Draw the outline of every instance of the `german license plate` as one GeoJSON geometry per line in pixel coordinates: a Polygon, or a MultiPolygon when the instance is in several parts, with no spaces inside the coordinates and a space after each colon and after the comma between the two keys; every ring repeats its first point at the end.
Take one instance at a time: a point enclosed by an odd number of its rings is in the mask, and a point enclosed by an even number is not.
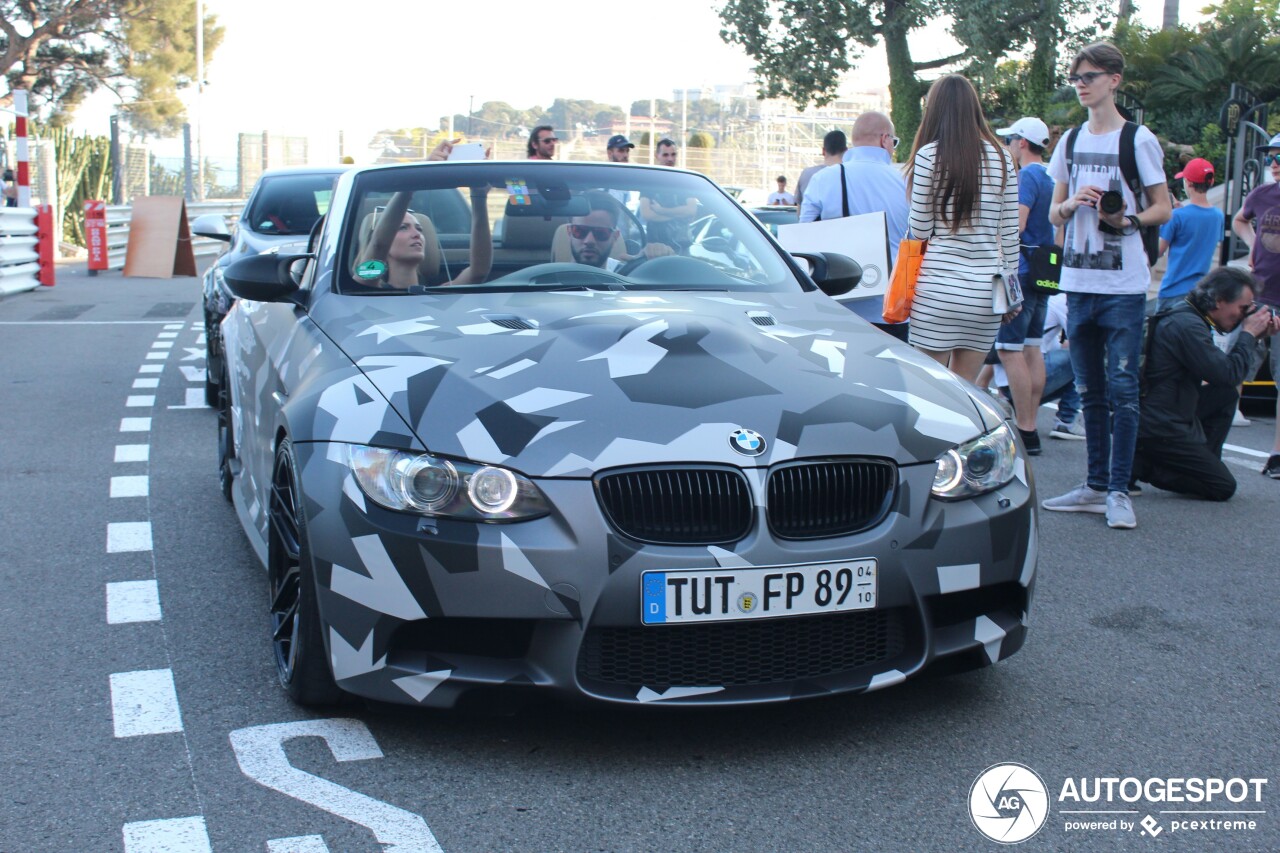
{"type": "Polygon", "coordinates": [[[729,621],[868,609],[876,607],[877,583],[877,563],[875,559],[814,564],[758,568],[644,572],[642,582],[642,622],[647,625],[658,624],[729,621]]]}

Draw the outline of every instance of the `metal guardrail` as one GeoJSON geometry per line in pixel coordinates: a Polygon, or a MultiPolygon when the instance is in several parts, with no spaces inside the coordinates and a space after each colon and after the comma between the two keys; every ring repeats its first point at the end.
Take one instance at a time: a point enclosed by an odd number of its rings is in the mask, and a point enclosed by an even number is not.
{"type": "MultiPolygon", "coordinates": [[[[107,230],[108,266],[112,270],[122,269],[125,262],[132,209],[130,205],[110,206],[105,207],[107,230]]],[[[186,207],[188,224],[199,216],[207,214],[222,214],[226,220],[229,228],[236,223],[244,204],[244,200],[217,201],[188,203],[186,207]]],[[[211,239],[192,236],[192,249],[196,257],[217,255],[225,248],[226,243],[211,239]]]]}
{"type": "Polygon", "coordinates": [[[0,296],[34,289],[40,285],[37,275],[40,269],[37,242],[36,210],[29,208],[18,208],[0,207],[0,296]]]}

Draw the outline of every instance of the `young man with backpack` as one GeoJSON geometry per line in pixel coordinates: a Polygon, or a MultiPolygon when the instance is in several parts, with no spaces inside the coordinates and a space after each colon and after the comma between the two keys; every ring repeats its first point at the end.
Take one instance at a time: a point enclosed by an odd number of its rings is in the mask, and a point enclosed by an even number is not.
{"type": "Polygon", "coordinates": [[[1151,282],[1146,240],[1155,248],[1152,231],[1171,217],[1171,204],[1163,168],[1163,151],[1149,129],[1126,121],[1115,105],[1115,93],[1122,81],[1125,60],[1118,48],[1101,42],[1083,49],[1073,60],[1068,79],[1089,116],[1087,123],[1066,133],[1055,148],[1048,172],[1056,183],[1049,218],[1054,227],[1066,226],[1060,288],[1067,296],[1072,365],[1083,404],[1088,463],[1086,481],[1065,494],[1042,502],[1046,510],[1105,514],[1110,528],[1131,529],[1137,524],[1129,493],[1139,422],[1139,366],[1147,291],[1151,282]]]}

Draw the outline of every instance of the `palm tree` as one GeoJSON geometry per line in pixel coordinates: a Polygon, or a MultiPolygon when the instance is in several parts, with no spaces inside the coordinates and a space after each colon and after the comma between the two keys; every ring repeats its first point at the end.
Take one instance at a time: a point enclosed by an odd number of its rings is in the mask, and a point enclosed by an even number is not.
{"type": "Polygon", "coordinates": [[[1148,90],[1149,98],[1171,104],[1192,104],[1215,105],[1227,96],[1231,83],[1241,83],[1268,101],[1280,94],[1280,54],[1269,41],[1265,23],[1259,19],[1234,22],[1213,31],[1187,49],[1170,57],[1168,63],[1154,71],[1148,90]]]}

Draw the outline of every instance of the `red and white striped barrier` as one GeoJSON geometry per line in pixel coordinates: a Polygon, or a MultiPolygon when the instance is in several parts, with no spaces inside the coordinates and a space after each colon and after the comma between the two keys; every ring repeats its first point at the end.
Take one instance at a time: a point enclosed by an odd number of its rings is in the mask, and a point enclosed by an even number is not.
{"type": "Polygon", "coordinates": [[[28,117],[28,93],[24,90],[13,90],[15,118],[16,175],[17,197],[17,208],[31,208],[28,133],[27,123],[28,117]]]}

